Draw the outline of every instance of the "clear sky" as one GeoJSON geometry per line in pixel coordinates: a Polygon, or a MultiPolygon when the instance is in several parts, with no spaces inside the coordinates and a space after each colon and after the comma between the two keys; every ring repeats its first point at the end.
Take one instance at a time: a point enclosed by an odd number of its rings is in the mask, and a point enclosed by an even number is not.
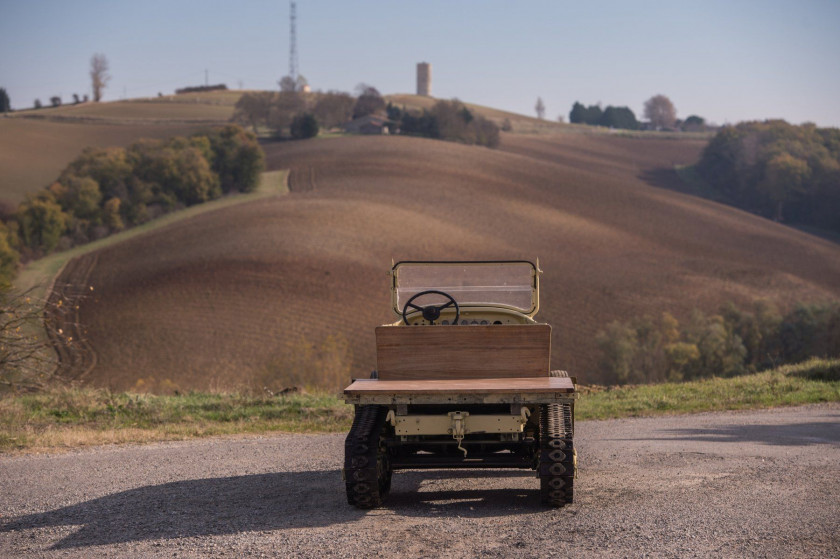
{"type": "MultiPolygon", "coordinates": [[[[717,124],[779,117],[794,123],[810,121],[822,126],[840,126],[840,0],[569,1],[431,0],[301,0],[297,1],[299,69],[314,89],[351,91],[362,81],[386,93],[415,92],[416,62],[432,63],[432,94],[532,115],[538,95],[544,100],[547,117],[567,116],[573,103],[629,106],[641,119],[644,101],[659,92],[671,98],[681,119],[696,113],[717,124]]],[[[37,97],[46,105],[54,94],[69,102],[73,93],[90,94],[89,61],[94,52],[106,54],[112,75],[103,100],[170,94],[178,87],[204,84],[207,69],[210,83],[226,83],[229,88],[273,89],[289,67],[289,0],[0,0],[0,86],[7,89],[13,108],[30,108],[37,97]]]]}

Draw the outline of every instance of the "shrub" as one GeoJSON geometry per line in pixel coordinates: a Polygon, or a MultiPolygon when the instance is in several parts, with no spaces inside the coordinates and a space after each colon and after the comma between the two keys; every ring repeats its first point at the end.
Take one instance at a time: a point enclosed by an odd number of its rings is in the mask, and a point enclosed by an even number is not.
{"type": "Polygon", "coordinates": [[[658,323],[647,317],[633,319],[625,324],[613,322],[597,335],[596,342],[600,352],[599,367],[604,381],[612,383],[658,382],[664,380],[686,380],[714,376],[734,376],[785,363],[797,363],[812,357],[830,358],[840,356],[840,303],[798,305],[782,317],[774,307],[764,302],[757,302],[752,311],[743,311],[730,304],[725,305],[718,314],[708,316],[698,310],[693,311],[687,323],[683,326],[670,314],[664,313],[658,323]]]}
{"type": "Polygon", "coordinates": [[[67,215],[62,211],[61,207],[47,191],[37,196],[31,196],[19,207],[17,218],[23,243],[36,254],[47,254],[56,248],[61,237],[64,232],[67,221],[67,215]]]}
{"type": "MultiPolygon", "coordinates": [[[[335,91],[331,91],[320,95],[313,109],[313,113],[323,127],[327,129],[337,127],[351,120],[355,101],[351,94],[335,91]]],[[[389,118],[392,118],[389,112],[389,118]]]]}
{"type": "Polygon", "coordinates": [[[113,147],[115,148],[86,148],[81,155],[69,164],[62,172],[58,181],[64,184],[70,176],[92,178],[98,185],[103,199],[108,199],[114,197],[125,199],[128,195],[127,183],[134,171],[132,163],[128,158],[126,149],[113,147]]]}
{"type": "Polygon", "coordinates": [[[250,192],[256,189],[259,183],[259,177],[264,167],[264,154],[258,143],[255,135],[235,125],[229,125],[201,134],[208,138],[213,155],[211,166],[214,172],[218,174],[222,191],[226,193],[233,191],[250,192]]]}
{"type": "Polygon", "coordinates": [[[480,116],[473,115],[469,109],[457,100],[447,101],[443,100],[437,102],[430,111],[419,113],[403,112],[400,128],[402,133],[452,141],[468,144],[475,144],[493,148],[498,146],[500,139],[499,127],[491,121],[480,116]]]}
{"type": "Polygon", "coordinates": [[[12,280],[16,273],[20,255],[14,247],[13,233],[7,225],[0,221],[0,293],[11,287],[12,280]]]}
{"type": "Polygon", "coordinates": [[[96,181],[88,176],[82,177],[74,175],[65,175],[60,182],[55,183],[49,188],[65,212],[78,218],[95,221],[99,217],[102,194],[96,181]]]}
{"type": "Polygon", "coordinates": [[[295,116],[291,124],[291,134],[294,139],[306,139],[318,136],[319,128],[317,121],[313,115],[309,113],[303,113],[295,116]]]}
{"type": "Polygon", "coordinates": [[[162,196],[171,195],[180,202],[189,206],[216,198],[221,194],[218,176],[212,172],[210,165],[198,148],[190,146],[184,139],[177,139],[168,143],[149,141],[132,145],[131,150],[134,163],[134,174],[146,188],[150,188],[153,197],[157,194],[162,196]]]}

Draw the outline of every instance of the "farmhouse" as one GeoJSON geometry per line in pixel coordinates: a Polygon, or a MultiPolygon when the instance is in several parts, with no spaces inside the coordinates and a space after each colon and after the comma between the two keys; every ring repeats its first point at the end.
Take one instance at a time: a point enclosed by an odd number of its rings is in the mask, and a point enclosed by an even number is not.
{"type": "Polygon", "coordinates": [[[389,134],[391,126],[397,123],[382,115],[369,114],[358,118],[344,125],[344,129],[347,133],[362,134],[389,134]]]}

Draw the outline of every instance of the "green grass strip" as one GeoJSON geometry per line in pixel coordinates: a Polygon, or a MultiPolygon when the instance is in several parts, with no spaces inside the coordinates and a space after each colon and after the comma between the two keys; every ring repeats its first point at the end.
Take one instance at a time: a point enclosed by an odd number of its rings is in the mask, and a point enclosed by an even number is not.
{"type": "MultiPolygon", "coordinates": [[[[267,395],[190,393],[178,395],[161,395],[118,393],[88,388],[58,389],[30,394],[5,394],[0,397],[0,453],[81,447],[95,444],[187,439],[208,436],[275,433],[346,432],[352,422],[352,407],[333,394],[309,394],[267,395]]],[[[714,378],[690,382],[608,388],[581,386],[576,411],[576,420],[585,420],[762,408],[840,401],[840,360],[813,359],[804,363],[735,378],[714,378]]]]}
{"type": "Polygon", "coordinates": [[[840,360],[813,359],[800,364],[783,366],[773,370],[731,378],[713,378],[688,382],[606,388],[602,387],[581,387],[581,395],[576,408],[576,418],[580,420],[648,416],[776,407],[840,401],[840,360]]]}
{"type": "Polygon", "coordinates": [[[55,253],[28,263],[15,280],[15,289],[19,292],[32,291],[28,294],[37,300],[45,300],[47,295],[46,291],[63,266],[71,259],[130,239],[198,215],[247,202],[288,193],[287,178],[288,170],[262,172],[260,182],[255,192],[243,194],[239,193],[225,196],[219,199],[199,204],[167,214],[159,218],[96,241],[75,247],[66,251],[55,253]]]}

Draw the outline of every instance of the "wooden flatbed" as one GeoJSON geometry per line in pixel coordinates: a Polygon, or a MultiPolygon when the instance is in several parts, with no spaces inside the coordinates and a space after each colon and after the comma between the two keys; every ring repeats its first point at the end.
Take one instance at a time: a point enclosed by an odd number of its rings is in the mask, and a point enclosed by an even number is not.
{"type": "Polygon", "coordinates": [[[388,405],[393,404],[477,404],[500,403],[523,404],[572,403],[576,396],[571,378],[542,376],[522,378],[499,378],[427,380],[392,380],[370,379],[356,380],[344,390],[344,398],[347,403],[388,405]]]}

